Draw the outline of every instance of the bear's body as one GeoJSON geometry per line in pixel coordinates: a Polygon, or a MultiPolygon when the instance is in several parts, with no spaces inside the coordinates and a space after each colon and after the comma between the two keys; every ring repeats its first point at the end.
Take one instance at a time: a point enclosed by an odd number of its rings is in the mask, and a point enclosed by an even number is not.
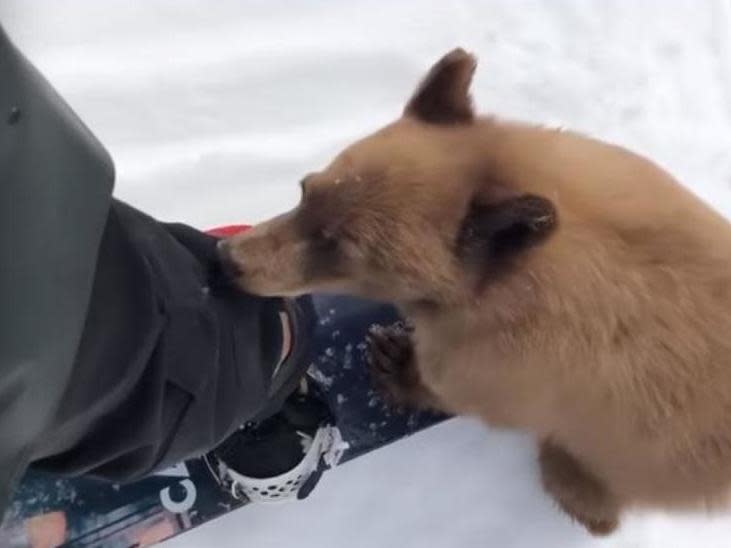
{"type": "Polygon", "coordinates": [[[574,133],[474,117],[468,92],[475,59],[459,49],[439,61],[407,106],[403,118],[343,151],[326,169],[303,180],[303,201],[296,209],[230,240],[225,251],[237,268],[242,288],[263,295],[292,295],[314,291],[345,292],[395,302],[414,325],[413,331],[380,330],[372,335],[373,373],[395,403],[425,406],[483,418],[488,424],[531,431],[541,443],[540,458],[544,486],[567,512],[597,534],[614,529],[622,507],[637,504],[671,507],[723,501],[731,481],[731,226],[652,163],[628,151],[574,133]]]}

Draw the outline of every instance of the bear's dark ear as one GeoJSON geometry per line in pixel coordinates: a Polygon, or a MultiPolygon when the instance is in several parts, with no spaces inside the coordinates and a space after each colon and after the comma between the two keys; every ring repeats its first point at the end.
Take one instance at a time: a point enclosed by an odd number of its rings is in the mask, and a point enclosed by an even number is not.
{"type": "Polygon", "coordinates": [[[429,123],[442,124],[468,123],[474,118],[474,114],[469,89],[476,66],[476,57],[459,48],[452,51],[439,60],[431,69],[408,103],[403,114],[429,123]]]}
{"type": "Polygon", "coordinates": [[[489,204],[483,204],[476,200],[471,203],[460,230],[457,241],[457,252],[460,258],[471,265],[489,268],[500,262],[513,257],[523,251],[544,241],[557,225],[558,221],[556,209],[550,200],[536,195],[525,194],[489,204]]]}

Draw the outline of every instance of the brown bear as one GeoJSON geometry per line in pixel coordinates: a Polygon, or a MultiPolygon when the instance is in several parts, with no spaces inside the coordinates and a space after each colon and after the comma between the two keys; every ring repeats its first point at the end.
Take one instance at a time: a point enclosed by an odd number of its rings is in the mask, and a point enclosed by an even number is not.
{"type": "Polygon", "coordinates": [[[658,167],[629,151],[570,132],[475,116],[468,89],[477,61],[459,48],[434,65],[398,120],[342,151],[327,168],[302,179],[302,200],[296,208],[224,243],[221,251],[236,268],[236,280],[243,290],[262,295],[298,295],[311,292],[348,293],[396,303],[414,328],[375,330],[371,341],[372,373],[394,404],[428,407],[481,418],[489,424],[531,431],[540,443],[539,461],[544,487],[567,513],[598,535],[615,529],[622,509],[634,504],[670,508],[722,503],[731,484],[731,226],[658,167]]]}

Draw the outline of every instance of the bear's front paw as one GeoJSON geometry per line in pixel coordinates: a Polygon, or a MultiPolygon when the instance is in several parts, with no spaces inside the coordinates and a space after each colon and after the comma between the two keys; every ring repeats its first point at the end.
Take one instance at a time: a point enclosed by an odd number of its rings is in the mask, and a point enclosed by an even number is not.
{"type": "Polygon", "coordinates": [[[388,404],[398,407],[407,406],[420,406],[419,396],[422,389],[420,377],[415,362],[410,328],[401,324],[395,324],[387,327],[377,326],[370,329],[367,341],[367,359],[373,384],[388,404]]]}

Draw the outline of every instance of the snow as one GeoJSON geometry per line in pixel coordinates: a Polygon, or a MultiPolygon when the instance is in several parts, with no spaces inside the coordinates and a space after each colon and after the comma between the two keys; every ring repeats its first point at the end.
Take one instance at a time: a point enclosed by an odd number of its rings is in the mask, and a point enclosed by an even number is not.
{"type": "MultiPolygon", "coordinates": [[[[0,0],[0,21],[109,148],[118,167],[117,195],[157,217],[208,227],[235,221],[260,221],[297,203],[299,177],[323,165],[341,146],[396,117],[407,96],[433,59],[460,44],[481,58],[474,93],[480,108],[507,116],[575,128],[627,146],[655,159],[726,215],[731,215],[731,0],[545,0],[324,2],[167,0],[0,0]]],[[[606,540],[594,540],[561,516],[538,488],[532,441],[520,434],[491,431],[470,420],[460,418],[328,473],[308,500],[286,506],[258,506],[237,512],[168,543],[169,548],[254,546],[381,547],[719,547],[731,544],[731,517],[649,513],[628,515],[620,532],[606,540]]]]}

